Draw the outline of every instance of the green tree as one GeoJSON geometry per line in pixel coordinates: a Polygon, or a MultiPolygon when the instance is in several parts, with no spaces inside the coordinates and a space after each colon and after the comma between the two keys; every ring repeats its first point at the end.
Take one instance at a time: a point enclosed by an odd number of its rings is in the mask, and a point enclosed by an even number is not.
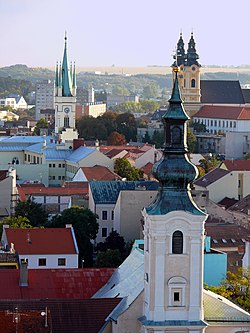
{"type": "Polygon", "coordinates": [[[187,141],[189,152],[194,153],[196,150],[197,139],[196,137],[190,129],[188,126],[187,131],[187,141]]]}
{"type": "Polygon", "coordinates": [[[250,272],[249,268],[241,268],[235,273],[231,272],[227,272],[227,276],[225,280],[217,287],[213,286],[207,287],[212,291],[220,295],[229,299],[238,305],[244,308],[245,310],[250,311],[250,272]]]}
{"type": "Polygon", "coordinates": [[[122,112],[122,113],[126,112],[133,113],[137,113],[142,112],[142,108],[140,103],[132,101],[125,101],[114,107],[114,111],[117,112],[122,112]]]}
{"type": "Polygon", "coordinates": [[[159,86],[157,84],[153,83],[150,84],[145,86],[143,90],[143,97],[147,99],[152,98],[157,98],[159,94],[159,86]]]}
{"type": "Polygon", "coordinates": [[[138,169],[132,166],[126,158],[119,158],[115,160],[114,171],[123,178],[125,178],[129,181],[134,181],[138,180],[142,178],[142,172],[138,169]]]}
{"type": "Polygon", "coordinates": [[[155,144],[156,148],[161,148],[163,146],[164,142],[164,133],[163,131],[155,130],[151,139],[151,140],[150,144],[151,143],[155,144]]]}
{"type": "Polygon", "coordinates": [[[108,249],[107,251],[103,252],[102,251],[98,252],[96,259],[95,266],[96,267],[103,267],[108,268],[115,267],[115,268],[119,266],[122,262],[123,261],[121,255],[120,251],[117,249],[111,250],[113,249],[108,249]]]}
{"type": "Polygon", "coordinates": [[[37,123],[34,130],[34,135],[40,135],[40,129],[43,128],[48,128],[48,123],[46,119],[42,118],[41,118],[37,123]]]}
{"type": "Polygon", "coordinates": [[[93,263],[93,245],[91,241],[95,239],[98,232],[99,226],[97,220],[98,216],[90,210],[86,208],[81,208],[77,206],[72,207],[64,210],[61,214],[54,217],[51,222],[46,225],[49,227],[64,227],[68,224],[72,224],[74,230],[79,251],[79,264],[80,268],[84,259],[84,266],[91,266],[93,263]]]}
{"type": "Polygon", "coordinates": [[[27,218],[30,224],[34,227],[44,226],[47,222],[47,214],[45,210],[42,206],[42,205],[35,202],[30,198],[23,202],[19,200],[15,208],[15,217],[23,217],[27,218]]]}
{"type": "Polygon", "coordinates": [[[155,101],[149,100],[143,100],[140,102],[141,106],[143,112],[152,113],[153,113],[160,107],[160,103],[155,101]]]}
{"type": "Polygon", "coordinates": [[[129,96],[129,90],[127,88],[119,86],[115,86],[112,90],[112,93],[116,95],[123,96],[129,96]]]}
{"type": "Polygon", "coordinates": [[[125,136],[127,142],[131,141],[129,140],[136,141],[137,129],[137,125],[135,119],[135,117],[130,113],[121,113],[123,114],[119,114],[116,119],[117,127],[117,131],[125,136]]]}
{"type": "Polygon", "coordinates": [[[11,216],[9,217],[5,217],[1,220],[0,225],[0,235],[2,235],[3,225],[8,225],[12,228],[16,229],[23,228],[32,228],[32,225],[31,225],[29,220],[25,217],[20,216],[14,217],[16,216],[11,216]]]}
{"type": "Polygon", "coordinates": [[[199,163],[200,163],[199,166],[204,169],[205,174],[207,173],[216,167],[217,167],[220,162],[221,161],[217,160],[215,155],[210,156],[212,157],[206,157],[200,160],[199,163]]]}

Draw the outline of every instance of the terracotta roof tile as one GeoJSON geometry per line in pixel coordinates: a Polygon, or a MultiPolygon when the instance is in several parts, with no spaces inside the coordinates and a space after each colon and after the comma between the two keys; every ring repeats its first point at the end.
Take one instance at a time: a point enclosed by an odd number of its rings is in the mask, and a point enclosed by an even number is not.
{"type": "Polygon", "coordinates": [[[103,166],[96,165],[92,167],[81,167],[81,169],[86,177],[88,181],[97,180],[103,181],[116,180],[121,180],[122,178],[117,174],[113,172],[108,168],[103,166]]]}
{"type": "Polygon", "coordinates": [[[22,201],[26,201],[26,199],[30,196],[40,195],[43,196],[63,196],[84,195],[88,194],[88,187],[86,186],[84,187],[33,187],[22,187],[18,188],[18,192],[20,200],[22,201]]]}
{"type": "MultiPolygon", "coordinates": [[[[101,299],[81,299],[77,300],[63,299],[59,301],[55,300],[37,299],[39,300],[2,300],[0,303],[0,311],[13,310],[17,307],[19,313],[27,313],[38,311],[41,313],[47,307],[49,315],[49,323],[50,329],[46,331],[44,330],[32,330],[32,332],[41,332],[39,333],[51,332],[51,327],[53,327],[53,333],[95,333],[100,332],[106,321],[106,319],[116,306],[120,303],[121,299],[117,298],[106,298],[101,299]],[[51,326],[50,325],[50,319],[51,321],[51,326]]],[[[27,333],[27,330],[21,330],[20,324],[17,331],[20,333],[27,333]]],[[[10,333],[16,331],[15,326],[13,331],[0,331],[0,333],[10,333]]],[[[45,318],[41,316],[39,317],[43,319],[43,323],[45,323],[45,318]]]]}
{"type": "Polygon", "coordinates": [[[72,235],[71,228],[48,228],[20,229],[15,229],[7,228],[6,232],[8,244],[13,243],[15,248],[18,253],[23,255],[26,254],[77,254],[75,247],[74,242],[72,235]]]}
{"type": "Polygon", "coordinates": [[[250,171],[250,160],[224,160],[221,164],[221,166],[225,165],[227,169],[227,170],[232,171],[250,171]]]}
{"type": "Polygon", "coordinates": [[[194,117],[222,119],[243,120],[250,120],[250,107],[234,106],[222,106],[216,105],[218,106],[210,105],[205,105],[201,107],[201,108],[195,115],[194,117]]]}

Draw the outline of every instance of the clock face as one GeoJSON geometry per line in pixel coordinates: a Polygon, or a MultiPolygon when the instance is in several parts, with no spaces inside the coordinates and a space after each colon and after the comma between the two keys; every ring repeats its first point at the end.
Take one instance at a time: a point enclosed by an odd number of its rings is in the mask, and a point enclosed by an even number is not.
{"type": "Polygon", "coordinates": [[[64,110],[64,112],[68,114],[70,112],[70,108],[69,107],[65,107],[64,110]]]}

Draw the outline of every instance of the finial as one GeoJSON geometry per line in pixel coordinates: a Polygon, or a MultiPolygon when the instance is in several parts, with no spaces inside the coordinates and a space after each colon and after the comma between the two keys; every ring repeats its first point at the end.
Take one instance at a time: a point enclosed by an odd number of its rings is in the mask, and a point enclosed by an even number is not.
{"type": "Polygon", "coordinates": [[[66,43],[67,39],[67,31],[65,31],[65,37],[64,38],[66,43]]]}

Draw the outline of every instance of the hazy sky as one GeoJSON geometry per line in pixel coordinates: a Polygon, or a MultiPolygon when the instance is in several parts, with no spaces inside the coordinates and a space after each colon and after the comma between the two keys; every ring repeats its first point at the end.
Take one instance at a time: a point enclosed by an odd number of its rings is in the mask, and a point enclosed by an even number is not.
{"type": "Polygon", "coordinates": [[[181,30],[186,48],[192,31],[193,31],[197,50],[202,65],[233,65],[250,64],[250,26],[249,22],[250,0],[197,0],[189,1],[180,0],[176,1],[160,0],[0,0],[1,34],[0,61],[0,67],[19,63],[31,66],[54,66],[57,60],[61,60],[63,51],[65,30],[67,31],[68,41],[69,60],[76,61],[77,66],[145,66],[150,65],[169,66],[173,63],[172,56],[181,30]]]}

